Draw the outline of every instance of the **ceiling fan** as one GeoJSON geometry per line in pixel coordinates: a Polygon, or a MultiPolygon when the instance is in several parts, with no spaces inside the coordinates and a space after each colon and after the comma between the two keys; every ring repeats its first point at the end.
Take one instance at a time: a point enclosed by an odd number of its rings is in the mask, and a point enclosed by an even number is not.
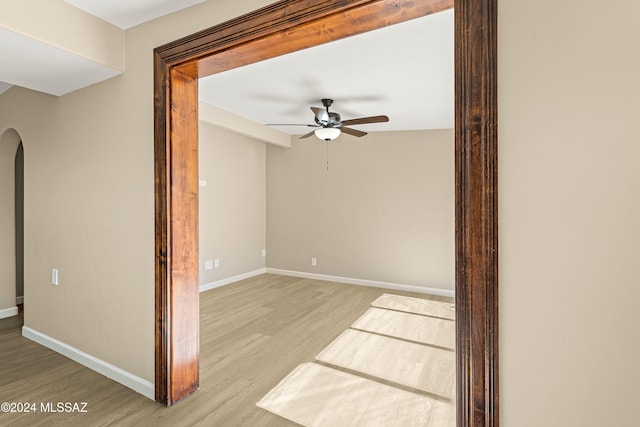
{"type": "MultiPolygon", "coordinates": [[[[318,128],[300,137],[301,140],[315,134],[321,140],[329,141],[337,138],[342,132],[357,137],[361,137],[367,135],[367,133],[347,126],[374,123],[388,122],[389,118],[385,115],[366,117],[342,121],[340,114],[334,112],[330,112],[329,108],[333,103],[332,99],[325,98],[321,100],[324,108],[310,107],[314,114],[314,118],[315,124],[287,124],[286,126],[303,126],[318,128]]],[[[285,126],[284,124],[270,124],[270,126],[285,126]]]]}

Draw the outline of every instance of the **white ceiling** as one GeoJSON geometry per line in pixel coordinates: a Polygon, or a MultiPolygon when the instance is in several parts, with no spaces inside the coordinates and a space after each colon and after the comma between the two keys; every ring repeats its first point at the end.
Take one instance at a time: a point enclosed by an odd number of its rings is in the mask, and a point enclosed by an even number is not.
{"type": "MultiPolygon", "coordinates": [[[[0,57],[2,61],[0,68],[0,95],[14,85],[57,96],[63,95],[113,77],[121,72],[49,44],[44,40],[37,40],[0,27],[0,57]]],[[[125,29],[193,5],[206,0],[107,0],[103,1],[89,0],[64,0],[65,2],[99,18],[125,29]]],[[[63,26],[64,16],[55,17],[63,26]]]]}
{"type": "Polygon", "coordinates": [[[124,29],[129,28],[147,21],[151,20],[205,1],[206,0],[104,0],[100,1],[92,0],[64,0],[65,2],[124,29]]]}
{"type": "MultiPolygon", "coordinates": [[[[333,98],[334,104],[330,110],[340,113],[343,120],[367,116],[386,114],[390,117],[389,123],[353,126],[364,131],[453,128],[454,122],[454,52],[453,9],[443,12],[265,61],[200,79],[200,100],[246,117],[263,124],[276,123],[313,124],[313,115],[308,106],[322,107],[320,98],[333,98]]],[[[276,127],[291,134],[307,133],[307,129],[299,127],[276,127]]]]}
{"type": "Polygon", "coordinates": [[[0,94],[13,85],[19,86],[54,95],[59,96],[110,78],[121,73],[121,72],[50,45],[2,28],[0,28],[0,58],[3,58],[0,70],[0,94]]]}
{"type": "MultiPolygon", "coordinates": [[[[200,83],[200,100],[261,123],[313,123],[313,115],[308,106],[321,107],[320,98],[333,98],[335,102],[330,110],[340,113],[343,120],[359,117],[386,114],[391,118],[389,123],[353,126],[364,131],[445,128],[453,128],[454,83],[453,10],[440,13],[236,69],[202,79],[200,83]]],[[[112,77],[119,72],[43,43],[0,28],[0,57],[4,59],[0,72],[0,94],[13,84],[55,95],[60,95],[112,77]]],[[[70,4],[124,29],[201,2],[205,0],[64,0],[70,4]]],[[[307,129],[299,127],[277,127],[283,131],[293,134],[305,133],[307,129]]]]}

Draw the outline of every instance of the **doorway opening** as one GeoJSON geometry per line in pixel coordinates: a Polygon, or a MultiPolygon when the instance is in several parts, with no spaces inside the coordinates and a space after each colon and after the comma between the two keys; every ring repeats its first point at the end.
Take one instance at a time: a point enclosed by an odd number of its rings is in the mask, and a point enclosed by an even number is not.
{"type": "MultiPolygon", "coordinates": [[[[239,419],[266,416],[255,404],[268,392],[275,373],[291,363],[315,363],[314,357],[339,334],[335,326],[343,322],[342,332],[368,310],[359,301],[368,297],[372,305],[380,296],[344,283],[345,292],[326,282],[353,281],[377,287],[384,294],[410,290],[427,293],[408,297],[430,299],[432,294],[453,296],[454,256],[453,8],[444,11],[199,79],[199,253],[201,290],[217,285],[210,279],[231,277],[222,270],[244,264],[246,269],[230,273],[254,272],[261,242],[248,242],[266,234],[246,219],[265,216],[269,262],[262,265],[270,275],[200,294],[200,392],[209,394],[213,383],[219,389],[233,389],[233,381],[249,380],[253,387],[210,416],[224,418],[230,407],[239,419]],[[357,129],[371,132],[362,137],[341,134],[335,141],[327,142],[308,137],[308,125],[285,127],[288,146],[282,147],[268,138],[274,129],[256,123],[306,123],[324,93],[335,99],[330,111],[339,111],[344,121],[385,112],[390,121],[357,129]],[[262,194],[265,187],[264,171],[258,180],[254,173],[264,168],[264,160],[253,164],[258,153],[250,154],[241,135],[254,131],[251,145],[267,145],[266,178],[268,214],[257,202],[263,198],[247,185],[259,180],[262,194]],[[229,374],[219,377],[219,355],[241,346],[247,336],[268,331],[269,340],[252,342],[250,355],[238,350],[225,359],[229,374]],[[258,375],[245,361],[273,360],[258,375]],[[404,52],[424,51],[422,58],[397,51],[397,45],[414,39],[404,52]],[[330,145],[332,164],[327,170],[325,150],[330,145]],[[323,318],[313,317],[317,310],[332,314],[323,318]],[[247,210],[239,199],[256,204],[247,210]],[[338,57],[327,67],[326,61],[339,51],[338,57]],[[341,314],[348,300],[353,310],[341,314]],[[249,250],[225,255],[242,246],[249,250]],[[316,287],[321,298],[314,297],[310,289],[316,287]],[[306,325],[305,332],[290,332],[306,325]],[[233,113],[255,122],[244,122],[233,113]],[[245,152],[241,159],[236,156],[241,148],[245,152]],[[322,332],[310,325],[322,325],[322,332]]],[[[454,390],[455,368],[452,346],[436,350],[445,363],[435,363],[429,339],[423,339],[411,357],[424,358],[425,366],[438,366],[438,378],[446,378],[450,388],[438,386],[443,399],[448,399],[454,390]]],[[[397,365],[410,366],[399,356],[381,363],[387,368],[376,373],[379,379],[395,375],[397,365]]],[[[398,351],[400,340],[375,341],[381,348],[369,354],[398,351]]],[[[453,320],[439,322],[451,343],[456,339],[453,320]]],[[[416,389],[431,390],[437,381],[425,374],[416,389]]],[[[319,393],[318,404],[334,393],[345,393],[337,384],[331,393],[319,393]]],[[[450,420],[455,405],[439,401],[450,420]]],[[[419,376],[409,375],[397,380],[406,387],[419,376]]],[[[380,308],[369,313],[382,317],[394,313],[380,308]]],[[[373,368],[370,362],[358,365],[360,373],[373,368]]],[[[362,330],[360,338],[372,336],[362,330]]],[[[419,319],[408,314],[404,320],[419,319]]]]}
{"type": "MultiPolygon", "coordinates": [[[[452,7],[454,2],[437,0],[417,2],[397,0],[352,1],[330,0],[311,3],[305,0],[280,1],[244,16],[155,49],[155,190],[156,226],[156,400],[168,406],[193,393],[199,387],[198,246],[198,187],[197,164],[198,78],[279,55],[452,7]]],[[[497,110],[497,0],[456,0],[455,4],[456,84],[456,279],[457,425],[498,425],[498,419],[497,170],[496,114],[497,110]]]]}

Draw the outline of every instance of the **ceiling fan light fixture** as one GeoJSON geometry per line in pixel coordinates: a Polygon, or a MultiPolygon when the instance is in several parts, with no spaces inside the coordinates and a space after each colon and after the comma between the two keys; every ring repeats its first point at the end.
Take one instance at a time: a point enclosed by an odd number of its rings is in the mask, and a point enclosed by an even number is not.
{"type": "Polygon", "coordinates": [[[333,128],[325,127],[327,128],[322,128],[316,129],[314,133],[315,133],[316,137],[320,139],[321,140],[328,141],[336,139],[340,134],[341,132],[339,128],[333,128]]]}

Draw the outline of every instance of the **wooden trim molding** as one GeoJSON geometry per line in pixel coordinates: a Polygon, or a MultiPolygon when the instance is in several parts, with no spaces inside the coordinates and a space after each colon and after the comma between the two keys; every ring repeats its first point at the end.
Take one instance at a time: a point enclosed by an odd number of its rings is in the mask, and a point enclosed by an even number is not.
{"type": "MultiPolygon", "coordinates": [[[[156,362],[155,395],[158,402],[169,406],[195,391],[199,385],[198,365],[199,361],[198,280],[197,134],[198,120],[197,78],[444,10],[454,6],[454,0],[284,0],[235,19],[157,48],[154,52],[156,261],[156,362]]],[[[499,425],[498,402],[497,180],[496,94],[497,90],[496,0],[455,0],[456,86],[456,283],[457,329],[457,426],[495,426],[499,425]]]]}
{"type": "Polygon", "coordinates": [[[455,87],[456,111],[455,115],[456,233],[456,341],[457,363],[457,425],[462,426],[499,426],[498,357],[498,267],[497,148],[497,0],[460,0],[455,2],[455,87]]]}

